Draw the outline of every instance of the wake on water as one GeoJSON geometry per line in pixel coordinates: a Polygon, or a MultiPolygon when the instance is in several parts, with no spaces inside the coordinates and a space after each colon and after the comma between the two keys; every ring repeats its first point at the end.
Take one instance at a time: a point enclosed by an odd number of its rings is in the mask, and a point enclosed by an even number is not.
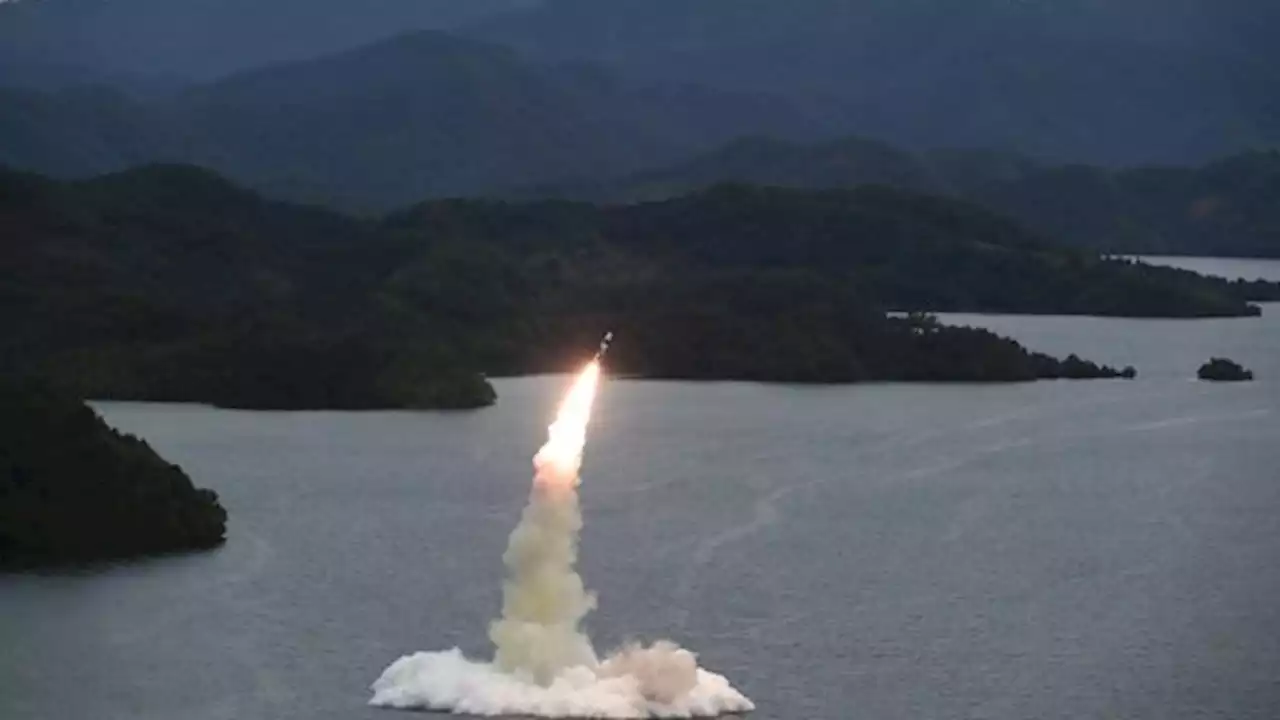
{"type": "Polygon", "coordinates": [[[585,431],[599,375],[599,363],[592,362],[575,383],[550,430],[550,439],[533,460],[536,470],[531,497],[510,539],[503,559],[507,569],[502,617],[491,624],[489,635],[496,649],[492,664],[468,659],[457,648],[441,652],[421,652],[398,659],[374,682],[371,705],[404,709],[424,709],[482,716],[515,715],[562,718],[674,718],[707,717],[753,710],[755,706],[722,676],[699,668],[694,654],[666,640],[648,646],[630,645],[600,661],[579,623],[596,605],[575,568],[582,519],[577,491],[585,431]]]}

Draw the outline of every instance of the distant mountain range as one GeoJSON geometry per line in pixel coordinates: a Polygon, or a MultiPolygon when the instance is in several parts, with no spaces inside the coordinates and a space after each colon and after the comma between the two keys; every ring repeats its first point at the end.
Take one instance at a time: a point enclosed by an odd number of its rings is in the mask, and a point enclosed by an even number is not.
{"type": "Polygon", "coordinates": [[[0,89],[0,163],[62,177],[82,177],[161,161],[202,165],[274,196],[373,213],[429,198],[479,195],[546,196],[614,203],[661,199],[728,182],[820,189],[875,184],[964,198],[1009,216],[1050,238],[1106,252],[1280,256],[1280,155],[1271,150],[1240,154],[1199,167],[1147,166],[1117,171],[1100,166],[1060,165],[1009,152],[961,150],[910,151],[858,136],[808,143],[803,139],[837,133],[829,118],[782,97],[631,80],[589,64],[548,65],[524,60],[512,49],[424,30],[333,55],[251,71],[176,91],[142,98],[98,85],[53,91],[0,89]]]}
{"type": "Polygon", "coordinates": [[[1251,0],[1056,0],[1049,2],[990,0],[576,0],[384,0],[353,7],[321,0],[25,0],[0,4],[0,163],[63,178],[83,177],[157,162],[198,164],[277,197],[372,213],[428,198],[525,192],[610,201],[662,198],[726,181],[822,189],[872,183],[969,199],[1010,216],[1049,237],[1105,251],[1275,256],[1278,252],[1276,158],[1260,148],[1280,142],[1280,51],[1271,39],[1280,28],[1280,3],[1251,0]],[[350,48],[384,34],[424,26],[451,27],[454,34],[420,29],[350,48]]]}
{"type": "Polygon", "coordinates": [[[575,182],[537,187],[514,193],[514,197],[553,197],[613,204],[662,200],[726,182],[813,189],[855,187],[870,183],[963,198],[1000,212],[1057,241],[1105,252],[1280,257],[1280,150],[1243,153],[1197,167],[1153,166],[1119,170],[1080,165],[1054,166],[1013,154],[969,151],[907,152],[879,142],[853,137],[815,145],[792,143],[767,138],[745,138],[666,168],[645,171],[612,180],[575,182]]]}
{"type": "Polygon", "coordinates": [[[172,86],[209,79],[267,65],[299,60],[350,49],[410,31],[449,28],[479,20],[488,15],[534,4],[532,0],[273,0],[12,0],[0,3],[0,85],[54,88],[76,83],[101,81],[133,87],[172,86]]]}
{"type": "Polygon", "coordinates": [[[256,70],[147,100],[103,88],[80,88],[58,91],[0,90],[0,163],[66,177],[114,171],[144,163],[176,161],[204,165],[276,195],[355,208],[384,208],[434,196],[483,193],[492,189],[571,176],[604,176],[671,161],[747,132],[793,137],[822,132],[822,122],[774,98],[691,87],[635,83],[588,65],[550,67],[527,62],[505,48],[425,30],[327,57],[256,70]]]}
{"type": "MultiPolygon", "coordinates": [[[[482,100],[491,114],[576,114],[568,135],[583,138],[582,147],[559,148],[553,132],[543,157],[549,172],[575,169],[564,153],[594,161],[601,133],[647,157],[653,148],[630,137],[639,124],[674,147],[721,121],[743,116],[742,97],[764,97],[809,121],[789,128],[804,141],[858,133],[917,151],[937,147],[978,147],[1028,154],[1056,164],[1188,164],[1280,142],[1280,4],[1270,0],[624,0],[383,0],[361,3],[311,0],[21,0],[0,4],[0,86],[44,90],[99,83],[149,98],[250,70],[265,89],[275,77],[348,102],[364,102],[363,113],[395,112],[425,126],[447,120],[500,146],[512,128],[443,101],[417,102],[389,89],[422,75],[425,96],[450,67],[417,52],[385,57],[375,77],[342,70],[341,52],[423,29],[441,29],[515,50],[504,62],[520,65],[495,74],[459,72],[440,92],[482,100]],[[651,88],[648,95],[596,88],[605,95],[563,104],[544,84],[571,84],[561,92],[588,93],[591,83],[651,88]],[[308,68],[335,72],[331,78],[302,79],[308,68]],[[592,80],[566,80],[574,72],[591,74],[592,80]],[[597,69],[558,69],[564,63],[597,69]]],[[[313,122],[340,121],[345,128],[316,142],[355,142],[351,134],[384,132],[387,120],[361,124],[331,108],[299,107],[313,122]]],[[[405,152],[381,166],[375,150],[367,164],[380,174],[373,185],[404,176],[394,160],[434,161],[411,142],[405,152]]],[[[86,120],[60,137],[73,148],[101,145],[86,120]]],[[[497,63],[495,47],[472,45],[473,63],[497,63]]],[[[271,138],[279,130],[237,118],[245,133],[271,138]]],[[[236,114],[239,96],[216,96],[220,112],[236,114]]],[[[752,122],[721,128],[717,139],[727,140],[752,122]]],[[[235,148],[219,147],[214,154],[235,155],[235,148]]],[[[618,160],[605,152],[599,167],[618,160]]],[[[456,61],[461,40],[447,54],[456,61]]],[[[224,170],[240,170],[228,156],[224,170]]]]}
{"type": "Polygon", "coordinates": [[[1280,60],[1280,4],[1269,0],[670,0],[548,0],[534,7],[491,18],[467,31],[545,59],[594,61],[643,77],[699,83],[715,87],[786,94],[800,102],[822,98],[837,102],[844,129],[909,147],[991,147],[1042,156],[1057,162],[1086,162],[1105,165],[1159,162],[1196,162],[1256,145],[1280,142],[1280,60]]]}

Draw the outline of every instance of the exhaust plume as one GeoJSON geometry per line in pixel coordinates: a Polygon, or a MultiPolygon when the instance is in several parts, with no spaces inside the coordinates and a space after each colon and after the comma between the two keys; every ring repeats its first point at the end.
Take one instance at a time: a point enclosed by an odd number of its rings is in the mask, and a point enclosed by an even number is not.
{"type": "Polygon", "coordinates": [[[579,624],[597,603],[575,569],[582,518],[577,490],[587,429],[600,378],[600,354],[576,378],[549,429],[548,440],[534,457],[535,470],[530,499],[502,557],[509,575],[503,587],[503,615],[488,630],[496,651],[491,665],[467,660],[457,648],[447,652],[418,653],[396,660],[373,685],[372,705],[492,716],[503,715],[587,718],[706,717],[752,710],[755,706],[721,676],[699,668],[694,654],[669,641],[627,646],[601,662],[579,624]]]}
{"type": "Polygon", "coordinates": [[[574,666],[593,667],[598,663],[588,638],[579,631],[579,622],[595,605],[595,597],[586,591],[582,580],[575,570],[578,538],[582,523],[577,491],[586,431],[600,376],[599,362],[592,361],[571,388],[549,432],[548,440],[534,457],[535,473],[531,495],[520,522],[510,537],[504,561],[510,577],[504,585],[503,617],[491,625],[489,636],[496,648],[495,665],[506,672],[526,675],[541,685],[548,685],[561,671],[574,666]]]}

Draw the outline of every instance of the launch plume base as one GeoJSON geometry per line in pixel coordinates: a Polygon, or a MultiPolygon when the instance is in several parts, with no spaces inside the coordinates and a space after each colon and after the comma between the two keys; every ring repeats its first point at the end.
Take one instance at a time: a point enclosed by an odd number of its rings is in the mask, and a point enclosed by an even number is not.
{"type": "Polygon", "coordinates": [[[651,696],[663,688],[643,687],[647,679],[630,673],[607,675],[596,669],[579,666],[562,671],[549,685],[539,685],[531,679],[505,673],[490,664],[470,661],[456,648],[448,651],[414,653],[394,662],[373,685],[374,695],[369,704],[380,707],[407,710],[423,710],[484,717],[509,716],[560,718],[642,719],[647,718],[708,718],[753,710],[753,704],[718,674],[696,668],[696,683],[686,693],[663,702],[651,696]]]}
{"type": "Polygon", "coordinates": [[[579,535],[583,522],[578,491],[586,434],[601,373],[601,361],[613,336],[609,332],[602,341],[596,357],[582,369],[563,400],[543,446],[534,454],[534,476],[529,498],[502,558],[507,570],[501,616],[490,623],[489,636],[495,650],[492,664],[469,660],[458,650],[409,654],[392,663],[374,683],[371,705],[481,716],[515,716],[557,718],[678,718],[711,717],[753,710],[753,704],[719,675],[699,668],[695,655],[670,641],[629,645],[600,661],[580,623],[598,602],[576,570],[579,535]]]}

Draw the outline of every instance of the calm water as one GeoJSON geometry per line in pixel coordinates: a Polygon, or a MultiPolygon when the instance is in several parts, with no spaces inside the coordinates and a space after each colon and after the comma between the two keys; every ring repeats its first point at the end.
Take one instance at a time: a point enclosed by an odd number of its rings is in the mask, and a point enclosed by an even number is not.
{"type": "MultiPolygon", "coordinates": [[[[758,718],[942,719],[1215,718],[1274,720],[1280,699],[1280,305],[1260,319],[1173,322],[1019,317],[959,317],[1007,332],[1039,348],[1139,366],[1138,381],[1052,382],[1003,386],[879,385],[826,389],[750,385],[611,382],[603,392],[588,451],[582,570],[602,602],[589,624],[599,646],[667,635],[687,644],[758,702],[758,718]],[[1210,354],[1227,354],[1255,369],[1260,380],[1246,385],[1210,385],[1190,379],[1210,354]]],[[[368,685],[391,660],[411,650],[451,647],[482,654],[486,624],[499,608],[500,555],[525,498],[530,465],[563,378],[500,381],[500,405],[477,413],[240,413],[185,406],[102,404],[109,422],[142,435],[199,481],[219,491],[231,514],[230,543],[221,551],[76,575],[0,578],[0,716],[6,720],[384,720],[397,714],[365,708],[368,685]]]]}

